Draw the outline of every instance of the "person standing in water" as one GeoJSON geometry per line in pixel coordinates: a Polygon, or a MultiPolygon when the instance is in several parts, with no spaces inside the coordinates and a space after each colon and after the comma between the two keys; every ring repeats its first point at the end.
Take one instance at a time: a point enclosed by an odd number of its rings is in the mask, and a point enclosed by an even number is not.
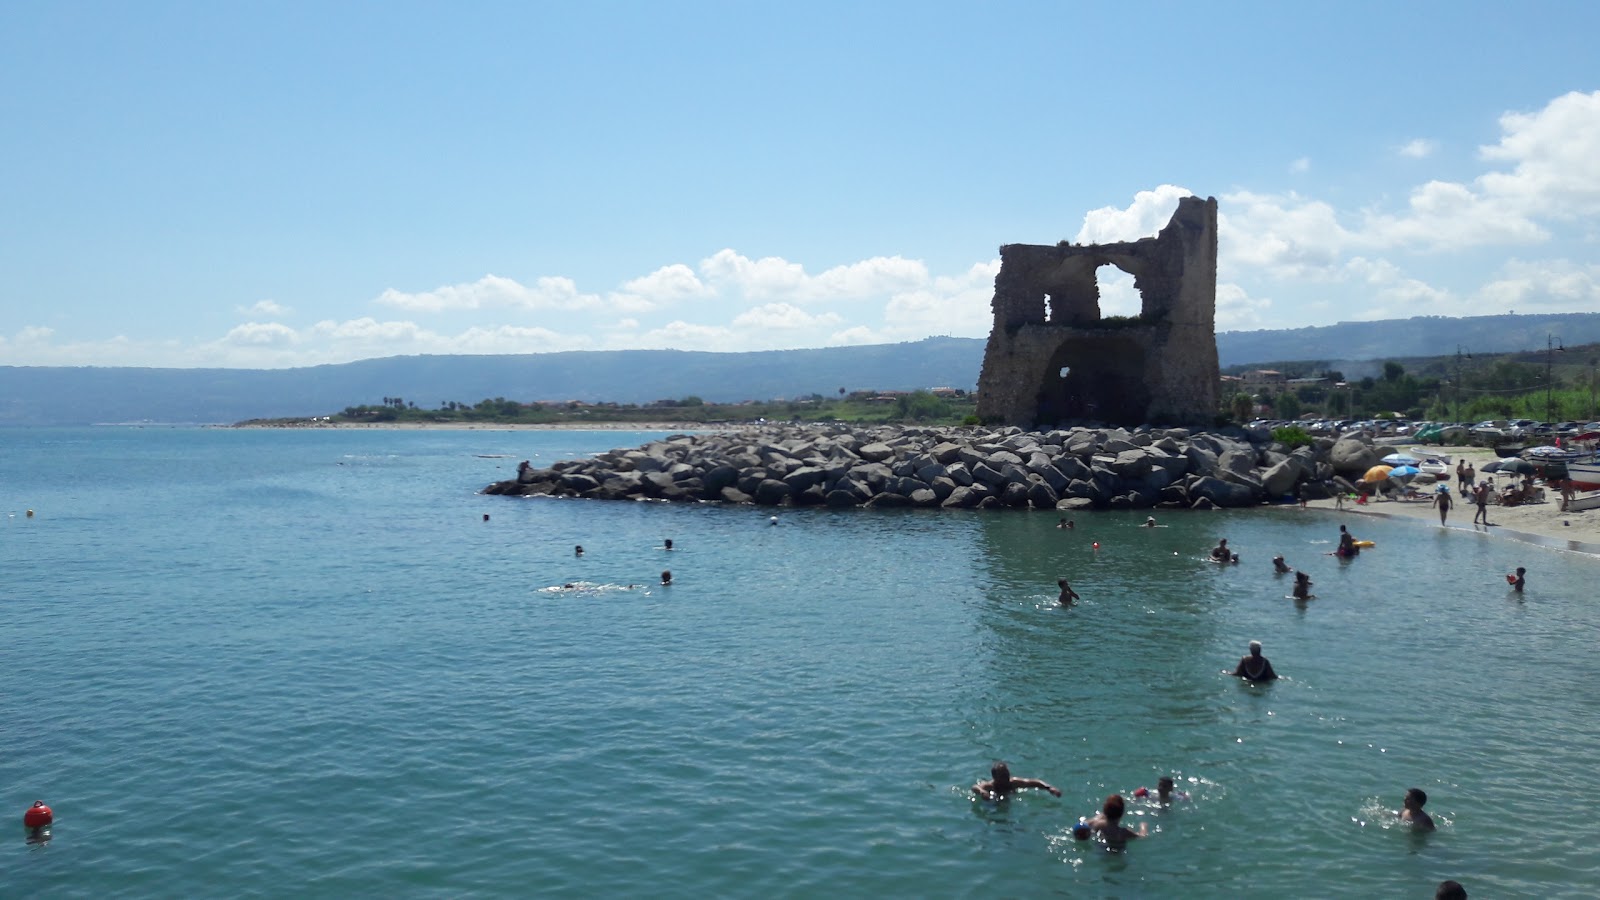
{"type": "Polygon", "coordinates": [[[1397,814],[1400,820],[1411,825],[1413,829],[1420,831],[1432,831],[1437,828],[1431,817],[1423,811],[1423,807],[1427,801],[1427,794],[1419,788],[1409,788],[1403,802],[1403,809],[1397,814]]]}
{"type": "Polygon", "coordinates": [[[1278,678],[1269,660],[1262,655],[1262,646],[1260,642],[1252,640],[1249,645],[1249,654],[1241,658],[1234,671],[1223,670],[1224,674],[1240,677],[1252,682],[1263,682],[1273,680],[1278,678]]]}
{"type": "Polygon", "coordinates": [[[1121,849],[1130,840],[1148,836],[1148,824],[1141,822],[1137,832],[1120,825],[1125,811],[1125,802],[1120,794],[1113,794],[1107,798],[1100,813],[1088,821],[1091,828],[1105,838],[1108,847],[1121,849]]]}
{"type": "Polygon", "coordinates": [[[1013,792],[1020,789],[1042,789],[1057,797],[1061,796],[1061,791],[1043,780],[1028,778],[1015,778],[1011,776],[1008,765],[1003,762],[997,762],[991,768],[991,780],[981,781],[972,786],[972,792],[982,798],[994,801],[1003,799],[1013,792]]]}
{"type": "Polygon", "coordinates": [[[1507,575],[1507,580],[1514,592],[1521,593],[1524,591],[1526,579],[1525,580],[1526,567],[1518,567],[1515,572],[1514,576],[1507,575]]]}
{"type": "Polygon", "coordinates": [[[1275,573],[1280,574],[1286,574],[1294,571],[1291,567],[1287,566],[1284,555],[1280,554],[1272,558],[1275,573]]]}
{"type": "Polygon", "coordinates": [[[1073,605],[1073,602],[1081,598],[1072,589],[1066,579],[1059,579],[1058,584],[1060,591],[1058,599],[1059,604],[1064,607],[1073,605]]]}
{"type": "Polygon", "coordinates": [[[1296,580],[1292,592],[1293,598],[1297,600],[1306,600],[1311,598],[1310,588],[1313,583],[1310,579],[1308,574],[1304,572],[1300,572],[1296,574],[1296,580]]]}

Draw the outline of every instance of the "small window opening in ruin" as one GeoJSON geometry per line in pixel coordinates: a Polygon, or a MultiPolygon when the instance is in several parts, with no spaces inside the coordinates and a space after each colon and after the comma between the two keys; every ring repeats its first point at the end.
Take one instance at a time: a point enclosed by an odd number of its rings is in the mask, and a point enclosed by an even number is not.
{"type": "Polygon", "coordinates": [[[1100,317],[1137,317],[1143,313],[1143,301],[1135,285],[1133,276],[1113,264],[1107,263],[1098,266],[1095,273],[1099,302],[1100,317]]]}

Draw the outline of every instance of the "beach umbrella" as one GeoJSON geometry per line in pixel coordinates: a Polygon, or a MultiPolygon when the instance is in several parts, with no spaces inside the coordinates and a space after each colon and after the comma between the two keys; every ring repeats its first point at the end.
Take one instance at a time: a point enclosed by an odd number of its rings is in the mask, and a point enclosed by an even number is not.
{"type": "Polygon", "coordinates": [[[1417,467],[1409,465],[1404,465],[1393,468],[1389,474],[1389,478],[1403,481],[1415,477],[1420,471],[1417,467]]]}
{"type": "Polygon", "coordinates": [[[1500,467],[1499,471],[1527,475],[1534,474],[1536,470],[1534,465],[1529,461],[1521,459],[1508,459],[1502,461],[1500,467]]]}
{"type": "Polygon", "coordinates": [[[1485,464],[1477,470],[1481,473],[1494,473],[1500,471],[1504,462],[1500,460],[1495,460],[1485,464]]]}
{"type": "Polygon", "coordinates": [[[1378,483],[1387,479],[1393,470],[1394,466],[1384,465],[1381,465],[1373,467],[1367,471],[1363,477],[1363,481],[1370,483],[1378,483]]]}
{"type": "Polygon", "coordinates": [[[1382,458],[1381,462],[1386,465],[1402,467],[1415,467],[1419,462],[1418,458],[1402,453],[1395,453],[1382,458]]]}

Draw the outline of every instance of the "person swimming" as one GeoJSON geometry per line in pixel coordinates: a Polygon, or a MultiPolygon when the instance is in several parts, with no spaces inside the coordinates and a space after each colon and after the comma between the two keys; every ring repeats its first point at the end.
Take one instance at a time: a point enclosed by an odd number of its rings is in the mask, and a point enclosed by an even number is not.
{"type": "Polygon", "coordinates": [[[1281,553],[1273,558],[1274,571],[1279,574],[1286,574],[1295,571],[1286,564],[1285,558],[1281,553]]]}
{"type": "MultiPolygon", "coordinates": [[[[1182,791],[1176,791],[1174,780],[1169,776],[1162,776],[1158,781],[1158,786],[1154,798],[1156,802],[1162,805],[1168,805],[1175,801],[1186,801],[1190,799],[1190,795],[1182,791]]],[[[1151,793],[1148,788],[1141,786],[1132,793],[1135,798],[1145,799],[1151,797],[1151,793]]]]}
{"type": "Polygon", "coordinates": [[[1228,547],[1226,538],[1221,538],[1217,546],[1210,551],[1210,560],[1217,562],[1226,563],[1231,561],[1233,557],[1231,552],[1228,547]]]}
{"type": "Polygon", "coordinates": [[[660,584],[663,586],[668,586],[672,584],[672,574],[670,570],[664,570],[661,574],[661,579],[660,584]]]}
{"type": "Polygon", "coordinates": [[[1007,764],[1003,762],[996,762],[991,768],[991,779],[974,784],[971,789],[972,793],[984,799],[995,801],[1003,799],[1011,793],[1020,789],[1042,789],[1057,797],[1061,796],[1060,790],[1039,779],[1012,777],[1007,764]]]}
{"type": "Polygon", "coordinates": [[[1156,519],[1152,516],[1147,518],[1142,527],[1154,528],[1158,526],[1156,519]]]}

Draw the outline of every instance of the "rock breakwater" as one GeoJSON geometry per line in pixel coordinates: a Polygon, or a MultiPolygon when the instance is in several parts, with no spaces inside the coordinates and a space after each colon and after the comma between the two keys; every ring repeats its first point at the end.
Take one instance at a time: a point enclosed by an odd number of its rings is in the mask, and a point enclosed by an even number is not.
{"type": "Polygon", "coordinates": [[[1053,509],[1128,508],[1195,509],[1250,506],[1299,495],[1312,500],[1354,487],[1344,476],[1358,476],[1377,463],[1381,453],[1366,439],[1317,439],[1313,444],[1291,449],[1264,432],[1237,428],[1205,432],[1179,428],[1084,428],[1032,433],[1023,429],[811,426],[795,425],[676,435],[635,448],[611,450],[586,459],[563,461],[543,469],[520,465],[518,478],[489,485],[485,494],[793,506],[1053,509]]]}

